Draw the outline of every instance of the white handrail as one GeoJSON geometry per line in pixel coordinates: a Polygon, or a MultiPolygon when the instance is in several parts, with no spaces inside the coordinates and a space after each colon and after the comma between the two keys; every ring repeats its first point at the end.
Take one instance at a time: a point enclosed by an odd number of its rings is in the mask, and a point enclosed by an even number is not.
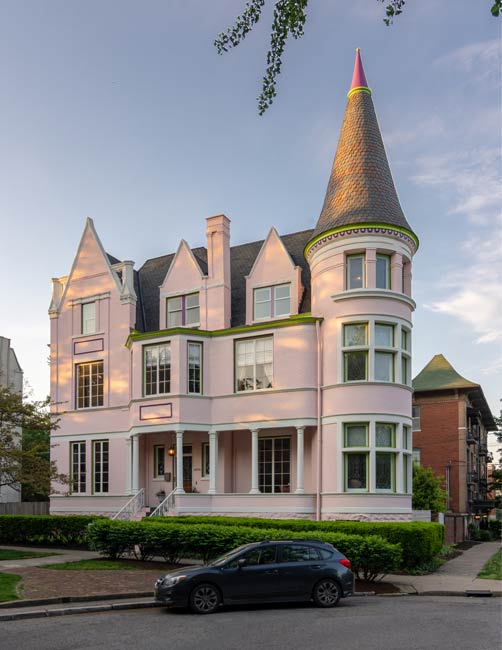
{"type": "Polygon", "coordinates": [[[118,512],[113,515],[112,520],[128,520],[132,519],[133,515],[135,514],[144,507],[145,499],[145,491],[142,487],[118,512]]]}
{"type": "Polygon", "coordinates": [[[156,516],[163,516],[167,514],[174,506],[175,496],[175,489],[173,489],[149,516],[151,517],[156,516]]]}

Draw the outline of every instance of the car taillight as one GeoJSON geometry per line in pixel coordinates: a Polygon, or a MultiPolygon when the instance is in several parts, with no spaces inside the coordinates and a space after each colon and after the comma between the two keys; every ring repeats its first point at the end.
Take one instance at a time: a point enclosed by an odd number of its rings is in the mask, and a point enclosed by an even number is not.
{"type": "Polygon", "coordinates": [[[351,564],[349,560],[347,559],[342,559],[338,561],[347,568],[350,569],[351,569],[351,564]]]}

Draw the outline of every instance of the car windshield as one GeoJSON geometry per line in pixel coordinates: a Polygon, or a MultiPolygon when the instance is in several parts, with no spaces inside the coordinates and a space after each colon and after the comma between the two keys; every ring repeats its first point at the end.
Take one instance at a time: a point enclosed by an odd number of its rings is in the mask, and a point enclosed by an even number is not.
{"type": "Polygon", "coordinates": [[[248,548],[248,545],[244,545],[232,550],[228,553],[218,557],[207,564],[207,566],[220,566],[235,558],[238,555],[246,548],[248,548]]]}

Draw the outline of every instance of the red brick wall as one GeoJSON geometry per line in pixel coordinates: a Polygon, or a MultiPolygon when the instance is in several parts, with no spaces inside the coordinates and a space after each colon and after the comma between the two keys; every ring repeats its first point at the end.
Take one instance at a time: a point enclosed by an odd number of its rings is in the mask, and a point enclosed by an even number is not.
{"type": "Polygon", "coordinates": [[[455,395],[423,396],[416,393],[413,403],[421,408],[420,417],[421,430],[413,433],[413,447],[421,449],[421,465],[431,467],[435,473],[443,478],[443,485],[446,477],[446,466],[450,463],[450,501],[449,508],[454,512],[467,512],[465,449],[465,429],[458,429],[465,426],[465,402],[462,395],[455,395]]]}

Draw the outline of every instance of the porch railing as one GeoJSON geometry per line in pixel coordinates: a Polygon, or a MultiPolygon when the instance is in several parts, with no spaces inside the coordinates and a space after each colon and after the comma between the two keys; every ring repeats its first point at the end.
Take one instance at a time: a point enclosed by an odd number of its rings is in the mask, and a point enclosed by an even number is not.
{"type": "Polygon", "coordinates": [[[173,489],[157,507],[149,516],[151,517],[156,516],[164,516],[168,514],[174,507],[175,499],[175,489],[173,489]]]}
{"type": "Polygon", "coordinates": [[[129,520],[133,519],[134,515],[144,507],[145,503],[145,491],[142,487],[118,512],[113,515],[112,520],[129,520]]]}

